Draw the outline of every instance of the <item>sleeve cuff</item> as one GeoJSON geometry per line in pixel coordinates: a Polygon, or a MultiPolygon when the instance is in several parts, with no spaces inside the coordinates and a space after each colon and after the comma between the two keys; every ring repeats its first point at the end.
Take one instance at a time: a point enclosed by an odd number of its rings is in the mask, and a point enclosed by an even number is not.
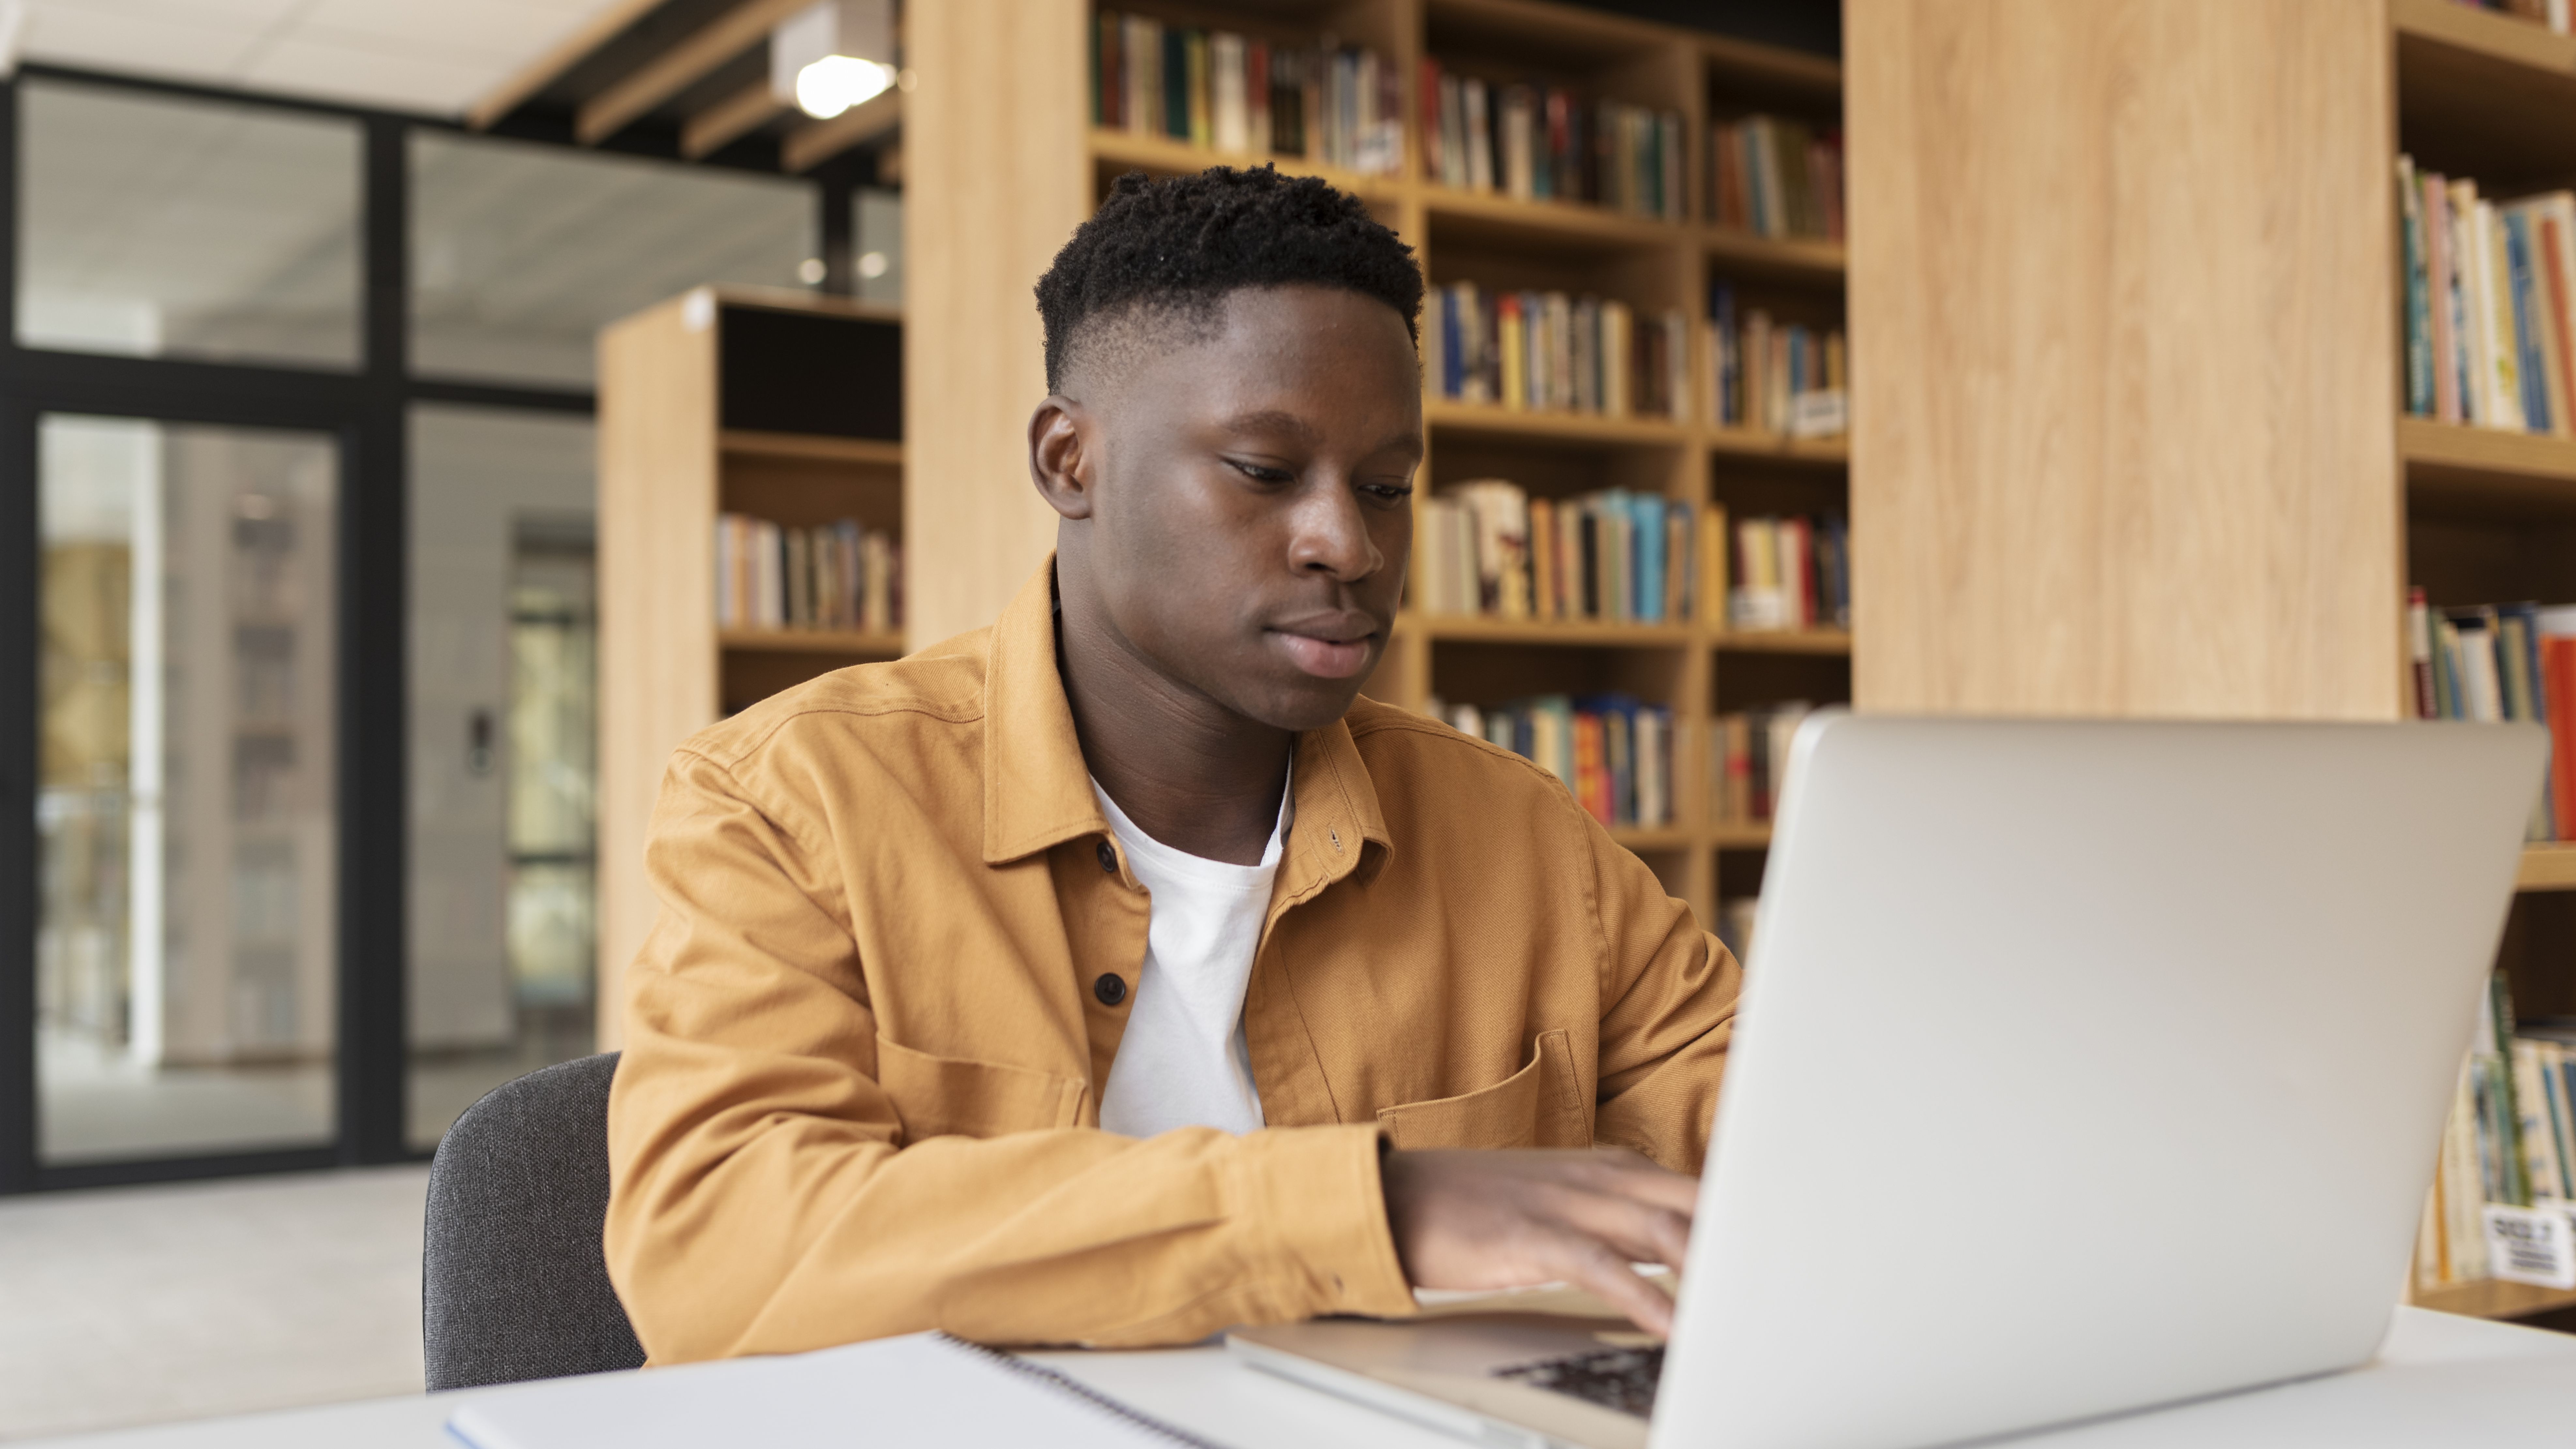
{"type": "Polygon", "coordinates": [[[1375,1124],[1274,1129],[1258,1134],[1256,1150],[1246,1155],[1245,1204],[1268,1228],[1281,1291],[1276,1316],[1283,1320],[1333,1313],[1391,1317],[1413,1314],[1417,1304],[1397,1256],[1387,1218],[1380,1174],[1380,1134],[1375,1124]]]}

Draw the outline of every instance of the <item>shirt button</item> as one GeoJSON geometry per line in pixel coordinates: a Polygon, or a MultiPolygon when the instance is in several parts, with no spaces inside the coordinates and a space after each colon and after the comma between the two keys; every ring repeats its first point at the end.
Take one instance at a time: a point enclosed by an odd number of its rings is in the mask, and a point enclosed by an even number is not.
{"type": "Polygon", "coordinates": [[[1115,874],[1118,868],[1116,856],[1111,846],[1105,839],[1097,843],[1096,856],[1100,865],[1104,872],[1115,874]]]}
{"type": "Polygon", "coordinates": [[[1105,1006],[1116,1008],[1127,996],[1127,986],[1123,979],[1115,974],[1103,974],[1096,979],[1093,989],[1096,999],[1105,1006]]]}

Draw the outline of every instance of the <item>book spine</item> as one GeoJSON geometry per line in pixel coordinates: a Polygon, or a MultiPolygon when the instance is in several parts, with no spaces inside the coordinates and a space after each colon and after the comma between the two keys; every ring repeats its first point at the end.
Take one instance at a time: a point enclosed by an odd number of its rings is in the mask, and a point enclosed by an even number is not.
{"type": "Polygon", "coordinates": [[[2406,617],[2414,716],[2419,719],[2439,718],[2434,692],[2430,612],[2425,592],[2421,587],[2410,588],[2406,617]]]}
{"type": "Polygon", "coordinates": [[[2576,267],[2571,267],[2571,242],[2576,242],[2576,204],[2563,197],[2551,207],[2536,214],[2539,267],[2552,378],[2551,412],[2556,435],[2576,436],[2576,339],[2570,336],[2576,324],[2576,267]]]}
{"type": "Polygon", "coordinates": [[[2551,431],[2541,346],[2542,326],[2538,312],[2527,217],[2518,211],[2505,211],[2498,216],[2507,262],[2512,344],[2518,388],[2517,399],[2524,429],[2538,434],[2551,431]]]}

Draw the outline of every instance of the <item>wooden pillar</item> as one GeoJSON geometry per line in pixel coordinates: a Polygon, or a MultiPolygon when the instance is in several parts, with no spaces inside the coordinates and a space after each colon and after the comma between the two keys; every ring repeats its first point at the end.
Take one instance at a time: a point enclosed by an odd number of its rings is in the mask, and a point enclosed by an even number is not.
{"type": "Polygon", "coordinates": [[[1087,0],[914,0],[906,9],[907,63],[918,79],[905,105],[906,241],[906,634],[913,648],[988,624],[1053,545],[1056,520],[1031,487],[1026,460],[1026,419],[1046,393],[1033,284],[1090,208],[1087,0]]]}
{"type": "Polygon", "coordinates": [[[719,717],[711,521],[718,505],[718,395],[715,296],[701,288],[604,329],[598,344],[598,512],[599,699],[596,1046],[602,1052],[622,1046],[625,973],[652,928],[659,907],[643,868],[645,840],[667,762],[678,745],[719,717]]]}
{"type": "Polygon", "coordinates": [[[2400,713],[2402,496],[2392,417],[2395,373],[2392,60],[2385,4],[2339,0],[1847,0],[1845,25],[1854,398],[1855,700],[1888,711],[2179,717],[2394,718],[2400,713]]]}

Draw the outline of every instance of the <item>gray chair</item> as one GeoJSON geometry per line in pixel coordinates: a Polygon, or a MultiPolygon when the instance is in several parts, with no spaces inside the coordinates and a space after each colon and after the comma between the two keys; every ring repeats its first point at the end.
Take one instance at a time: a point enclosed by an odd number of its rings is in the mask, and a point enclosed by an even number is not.
{"type": "Polygon", "coordinates": [[[608,1277],[601,1243],[609,1192],[606,1140],[607,1099],[618,1056],[610,1052],[544,1068],[492,1090],[457,1119],[436,1151],[428,1186],[423,1274],[423,1329],[427,1388],[441,1390],[640,1367],[646,1357],[608,1277]]]}

